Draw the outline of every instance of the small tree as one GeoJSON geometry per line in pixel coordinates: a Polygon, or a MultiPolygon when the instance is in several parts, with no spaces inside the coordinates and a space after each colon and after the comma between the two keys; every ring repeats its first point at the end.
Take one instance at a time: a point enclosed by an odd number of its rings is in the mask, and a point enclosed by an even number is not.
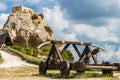
{"type": "Polygon", "coordinates": [[[44,19],[44,15],[41,13],[38,15],[43,19],[44,19]]]}

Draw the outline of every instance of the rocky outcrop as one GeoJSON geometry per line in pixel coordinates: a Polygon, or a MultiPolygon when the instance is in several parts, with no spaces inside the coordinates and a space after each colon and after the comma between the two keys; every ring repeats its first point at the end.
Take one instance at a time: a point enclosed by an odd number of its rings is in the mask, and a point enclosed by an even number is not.
{"type": "Polygon", "coordinates": [[[4,25],[3,29],[9,33],[11,40],[15,45],[26,46],[30,46],[35,47],[41,43],[42,42],[44,42],[48,40],[53,40],[54,38],[52,30],[50,28],[45,21],[44,18],[43,14],[41,14],[37,15],[34,11],[34,10],[31,9],[23,6],[16,6],[18,7],[14,7],[12,10],[12,13],[8,18],[7,22],[4,25]]]}

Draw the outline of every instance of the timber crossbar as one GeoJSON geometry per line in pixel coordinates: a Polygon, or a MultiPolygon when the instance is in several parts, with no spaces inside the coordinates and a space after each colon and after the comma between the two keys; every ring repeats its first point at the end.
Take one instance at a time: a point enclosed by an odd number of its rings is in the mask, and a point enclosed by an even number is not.
{"type": "Polygon", "coordinates": [[[82,45],[86,45],[99,48],[99,49],[103,50],[105,49],[94,44],[86,42],[82,42],[70,41],[62,41],[52,40],[51,43],[58,44],[69,44],[82,45]]]}

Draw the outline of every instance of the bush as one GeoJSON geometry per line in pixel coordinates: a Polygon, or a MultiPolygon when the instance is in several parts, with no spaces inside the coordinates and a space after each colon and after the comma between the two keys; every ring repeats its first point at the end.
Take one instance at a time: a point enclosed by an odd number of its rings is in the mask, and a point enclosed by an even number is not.
{"type": "Polygon", "coordinates": [[[41,51],[45,54],[43,55],[48,55],[50,51],[50,46],[45,46],[41,48],[41,51]]]}
{"type": "Polygon", "coordinates": [[[19,46],[14,46],[10,47],[21,52],[25,54],[26,54],[26,51],[23,47],[19,46]]]}
{"type": "Polygon", "coordinates": [[[66,50],[63,54],[62,56],[63,58],[64,59],[73,61],[74,59],[73,54],[68,50],[66,50]]]}
{"type": "Polygon", "coordinates": [[[35,64],[38,64],[43,60],[36,57],[31,56],[26,54],[24,54],[21,52],[12,48],[13,47],[7,47],[8,50],[19,56],[27,62],[35,64]]]}
{"type": "Polygon", "coordinates": [[[41,13],[38,15],[43,19],[44,19],[44,15],[41,13]]]}
{"type": "Polygon", "coordinates": [[[48,26],[44,26],[45,30],[51,35],[51,33],[53,33],[52,29],[48,26]]]}
{"type": "Polygon", "coordinates": [[[31,55],[32,55],[33,51],[33,48],[29,47],[27,47],[26,49],[25,47],[26,54],[31,55]]]}
{"type": "Polygon", "coordinates": [[[33,52],[32,56],[37,57],[38,57],[39,51],[34,49],[33,52]]]}
{"type": "Polygon", "coordinates": [[[38,19],[38,15],[37,14],[33,14],[31,18],[32,20],[37,19],[38,19]]]}

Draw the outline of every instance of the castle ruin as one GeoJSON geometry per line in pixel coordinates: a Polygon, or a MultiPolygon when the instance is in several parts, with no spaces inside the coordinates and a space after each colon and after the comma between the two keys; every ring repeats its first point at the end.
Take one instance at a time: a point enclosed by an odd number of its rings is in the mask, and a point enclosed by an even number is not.
{"type": "Polygon", "coordinates": [[[21,5],[19,6],[13,7],[12,9],[12,13],[21,12],[25,13],[29,13],[33,14],[34,13],[33,9],[26,7],[25,7],[21,5]]]}

